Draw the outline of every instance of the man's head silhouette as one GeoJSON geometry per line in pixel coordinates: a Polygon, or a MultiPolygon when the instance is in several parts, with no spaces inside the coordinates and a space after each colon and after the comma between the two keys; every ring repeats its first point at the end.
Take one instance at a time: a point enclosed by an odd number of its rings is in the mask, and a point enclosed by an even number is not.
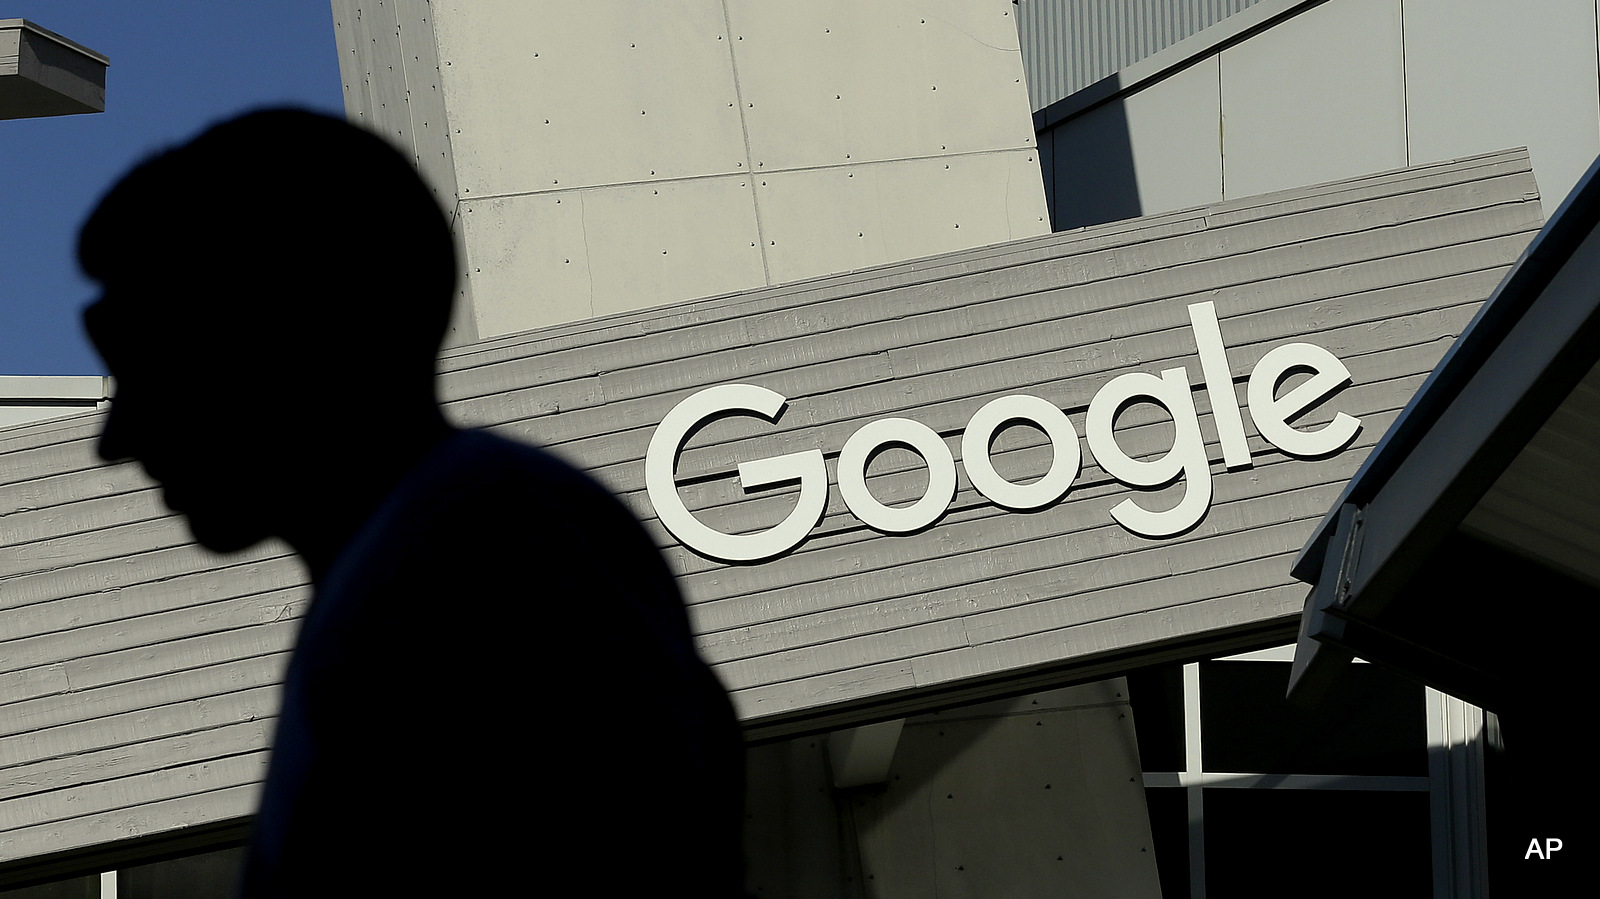
{"type": "Polygon", "coordinates": [[[344,895],[512,895],[525,888],[523,868],[508,862],[537,838],[574,870],[600,871],[605,894],[641,895],[669,881],[691,896],[740,896],[743,748],[729,698],[696,651],[680,592],[650,536],[621,503],[581,472],[531,445],[446,425],[434,392],[435,355],[448,321],[456,271],[452,239],[442,213],[409,162],[378,138],[333,118],[274,110],[232,120],[136,168],[110,192],[82,230],[79,260],[105,292],[85,313],[86,326],[118,383],[99,449],[107,459],[138,459],[206,547],[231,552],[273,535],[285,539],[309,566],[314,591],[284,677],[271,758],[242,879],[246,899],[344,895]],[[506,808],[549,808],[567,824],[552,838],[505,823],[506,808]],[[649,735],[648,752],[615,735],[616,697],[626,697],[631,731],[649,735]],[[535,696],[539,718],[530,730],[507,725],[535,696]],[[462,788],[460,771],[493,773],[493,788],[462,788]],[[630,863],[615,871],[619,845],[630,863]]]}
{"type": "Polygon", "coordinates": [[[135,168],[110,191],[81,230],[78,256],[85,271],[103,287],[103,296],[84,313],[88,332],[116,380],[116,393],[99,449],[107,460],[137,459],[162,486],[167,503],[186,516],[198,541],[218,551],[239,550],[271,535],[287,538],[316,570],[410,465],[447,432],[432,391],[435,356],[448,323],[456,275],[455,252],[444,215],[408,161],[382,139],[337,119],[296,110],[268,110],[227,121],[135,168]]]}

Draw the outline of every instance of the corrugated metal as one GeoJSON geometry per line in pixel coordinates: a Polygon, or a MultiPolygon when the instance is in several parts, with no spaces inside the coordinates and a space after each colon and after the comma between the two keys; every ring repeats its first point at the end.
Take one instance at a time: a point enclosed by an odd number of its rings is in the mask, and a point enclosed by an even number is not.
{"type": "MultiPolygon", "coordinates": [[[[744,722],[762,736],[908,711],[992,690],[1106,675],[1157,652],[1233,646],[1292,633],[1306,590],[1288,574],[1292,558],[1345,481],[1537,229],[1540,212],[1526,154],[1510,152],[933,257],[812,281],[562,325],[457,348],[442,359],[440,392],[454,418],[544,443],[615,489],[655,536],[684,587],[702,650],[729,688],[744,722]],[[759,565],[726,565],[685,550],[661,526],[643,487],[646,444],[667,411],[695,390],[720,383],[756,383],[785,394],[793,406],[778,425],[731,418],[696,435],[679,457],[680,495],[709,524],[735,533],[762,529],[787,512],[790,494],[740,489],[733,464],[819,446],[835,461],[846,439],[868,421],[905,414],[958,446],[967,419],[989,399],[1017,392],[1046,397],[1082,425],[1088,400],[1114,375],[1183,366],[1198,374],[1186,303],[1215,302],[1236,387],[1269,348],[1298,339],[1324,346],[1347,364],[1355,382],[1329,405],[1363,420],[1353,446],[1320,462],[1293,460],[1251,433],[1254,468],[1226,472],[1216,442],[1207,443],[1216,491],[1207,518],[1176,540],[1145,539],[1116,526],[1108,509],[1131,493],[1089,458],[1063,501],[1027,515],[985,501],[964,479],[946,516],[915,535],[882,537],[851,515],[832,485],[828,514],[793,553],[759,565]]],[[[277,543],[223,559],[199,551],[134,465],[100,466],[93,457],[97,415],[12,429],[0,438],[0,876],[19,861],[242,816],[253,810],[285,658],[306,603],[302,571],[277,543]]],[[[1134,455],[1163,453],[1172,429],[1148,405],[1130,408],[1117,427],[1134,455]]],[[[1045,471],[1051,451],[1032,431],[995,442],[1004,472],[1045,471]]],[[[922,466],[904,462],[873,467],[872,490],[888,503],[917,496],[922,466]]],[[[1206,392],[1197,391],[1203,430],[1213,434],[1206,392]]],[[[1139,499],[1161,508],[1184,487],[1139,499]]]]}
{"type": "Polygon", "coordinates": [[[1017,22],[1032,110],[1037,111],[1061,99],[1259,2],[1255,0],[1018,0],[1017,22]]]}

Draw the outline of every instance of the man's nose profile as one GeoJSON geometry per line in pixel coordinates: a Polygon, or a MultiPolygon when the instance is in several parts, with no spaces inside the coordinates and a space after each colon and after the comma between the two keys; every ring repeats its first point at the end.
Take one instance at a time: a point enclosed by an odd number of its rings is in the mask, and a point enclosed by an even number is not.
{"type": "Polygon", "coordinates": [[[642,528],[620,504],[585,475],[532,446],[449,425],[434,393],[434,367],[455,292],[456,257],[445,218],[410,163],[377,137],[331,117],[273,109],[227,121],[135,168],[108,193],[80,232],[79,262],[106,291],[85,313],[85,326],[117,384],[97,452],[108,461],[137,460],[203,546],[226,553],[279,537],[306,563],[313,593],[284,682],[271,759],[244,876],[243,896],[492,894],[519,892],[522,856],[534,839],[561,861],[605,872],[605,891],[740,895],[743,744],[727,696],[697,653],[671,572],[642,528]],[[539,836],[505,824],[506,808],[543,809],[563,825],[539,836]],[[618,739],[604,698],[628,696],[634,740],[618,739]],[[505,726],[507,710],[535,709],[531,731],[505,726]],[[462,786],[462,772],[487,772],[495,787],[462,786]]]}

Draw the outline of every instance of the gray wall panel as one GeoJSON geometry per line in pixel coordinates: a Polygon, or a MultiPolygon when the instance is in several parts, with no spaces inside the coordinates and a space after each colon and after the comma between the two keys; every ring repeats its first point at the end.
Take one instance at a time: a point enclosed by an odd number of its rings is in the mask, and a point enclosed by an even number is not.
{"type": "MultiPolygon", "coordinates": [[[[1348,176],[1370,169],[1466,157],[1500,147],[1529,146],[1543,194],[1552,210],[1600,152],[1600,13],[1590,0],[1518,5],[1497,0],[1334,0],[1306,3],[1273,2],[1257,4],[1140,62],[1131,63],[1037,115],[1055,227],[1072,227],[1125,213],[1130,205],[1082,202],[1074,208],[1076,160],[1093,161],[1079,180],[1106,173],[1089,187],[1088,201],[1125,183],[1139,185],[1139,208],[1148,213],[1189,206],[1217,189],[1230,198],[1348,176]],[[1214,131],[1221,139],[1220,173],[1200,165],[1212,156],[1194,139],[1214,131]],[[1198,95],[1201,67],[1220,66],[1217,98],[1198,95]]],[[[1052,27],[1097,31],[1099,22],[1053,22],[1052,27]]]]}
{"type": "Polygon", "coordinates": [[[1141,208],[1152,212],[1186,208],[1220,201],[1223,194],[1220,64],[1215,56],[1171,76],[1158,91],[1140,91],[1119,102],[1124,106],[1141,208]]]}
{"type": "MultiPolygon", "coordinates": [[[[801,5],[776,5],[758,0],[726,0],[727,19],[752,168],[756,173],[863,162],[910,159],[1032,146],[1032,130],[1021,116],[1020,55],[1011,5],[990,0],[892,0],[864,5],[853,0],[817,0],[801,5]]],[[[674,51],[671,62],[681,65],[681,52],[674,51]]]]}
{"type": "Polygon", "coordinates": [[[1596,6],[1591,0],[1548,0],[1532,5],[1490,0],[1404,0],[1406,90],[1411,160],[1419,163],[1474,154],[1505,146],[1527,145],[1549,211],[1553,211],[1600,152],[1600,69],[1597,65],[1596,6]]]}
{"type": "MultiPolygon", "coordinates": [[[[565,325],[452,351],[440,363],[451,414],[542,441],[605,480],[642,516],[682,579],[704,647],[756,735],[855,720],[863,703],[907,711],[990,690],[1091,678],[1178,644],[1238,645],[1291,628],[1305,589],[1289,581],[1286,563],[1326,504],[1533,233],[1540,215],[1525,155],[1511,153],[1251,199],[708,300],[565,325]],[[1353,446],[1321,462],[1289,459],[1249,432],[1255,468],[1223,472],[1204,390],[1195,389],[1215,490],[1208,517],[1173,542],[1138,537],[1113,523],[1107,510],[1133,491],[1111,480],[1086,450],[1084,469],[1064,501],[1036,514],[1006,513],[974,492],[963,472],[951,511],[930,529],[904,538],[877,535],[849,513],[834,488],[828,516],[792,554],[761,565],[729,566],[690,552],[665,534],[642,488],[641,454],[661,415],[696,388],[741,380],[787,391],[792,405],[779,426],[732,418],[705,429],[682,454],[682,497],[709,519],[762,527],[784,513],[784,493],[746,498],[730,472],[735,461],[810,445],[836,456],[856,427],[890,413],[930,424],[953,446],[970,413],[989,398],[1021,390],[1060,404],[1081,433],[1088,399],[1114,375],[1181,365],[1200,378],[1184,305],[1204,299],[1217,304],[1236,397],[1250,368],[1269,348],[1294,339],[1324,345],[1350,366],[1355,382],[1310,420],[1339,408],[1364,419],[1353,446]]],[[[0,862],[250,812],[286,649],[305,603],[302,570],[275,543],[223,561],[195,549],[134,468],[93,464],[93,418],[25,426],[0,437],[0,737],[0,862]],[[175,774],[153,766],[170,751],[175,774]]],[[[1133,453],[1165,451],[1170,427],[1151,407],[1135,407],[1119,422],[1119,441],[1133,453]]],[[[1003,471],[1043,470],[1046,453],[1037,435],[1015,428],[995,444],[1003,471]]],[[[914,458],[886,456],[871,478],[881,496],[916,493],[924,477],[914,458]]],[[[1140,500],[1175,500],[1181,485],[1140,500]]]]}
{"type": "Polygon", "coordinates": [[[53,813],[59,814],[62,799],[71,803],[74,817],[95,815],[167,799],[255,783],[265,775],[264,753],[256,752],[185,765],[175,765],[118,779],[118,790],[106,790],[98,784],[66,788],[57,794],[29,797],[16,797],[5,803],[0,827],[13,832],[42,823],[51,823],[49,816],[53,813]]]}
{"type": "Polygon", "coordinates": [[[93,751],[75,755],[66,765],[54,760],[17,765],[10,769],[10,779],[0,786],[0,801],[75,785],[119,778],[217,757],[262,750],[269,744],[271,719],[230,724],[201,734],[156,739],[133,747],[93,751]]]}
{"type": "MultiPolygon", "coordinates": [[[[268,686],[243,689],[232,693],[203,696],[180,703],[150,707],[34,730],[24,738],[5,739],[0,761],[7,769],[33,765],[29,770],[41,778],[57,778],[56,772],[64,772],[55,786],[96,781],[93,769],[81,769],[82,775],[72,775],[80,760],[102,751],[138,752],[137,747],[168,738],[179,740],[200,739],[199,735],[212,730],[260,720],[272,724],[278,710],[278,689],[275,680],[268,686]]],[[[247,814],[250,810],[232,812],[233,816],[247,814]]]]}
{"type": "Polygon", "coordinates": [[[1252,39],[1221,52],[1224,189],[1226,196],[1242,196],[1406,165],[1404,79],[1399,0],[1336,0],[1309,10],[1252,39]]]}
{"type": "MultiPolygon", "coordinates": [[[[174,796],[63,821],[58,820],[0,833],[0,858],[28,858],[56,851],[61,847],[63,833],[70,833],[73,839],[86,845],[113,844],[132,835],[170,833],[196,824],[237,817],[240,809],[252,809],[258,804],[260,784],[259,779],[239,785],[191,793],[174,792],[174,796]]],[[[247,778],[254,772],[247,770],[242,775],[247,778]]]]}
{"type": "Polygon", "coordinates": [[[468,285],[472,285],[472,333],[493,335],[987,244],[1048,231],[1011,5],[1007,0],[900,0],[863,4],[842,0],[792,5],[726,0],[649,4],[610,1],[569,7],[449,2],[429,3],[447,110],[468,285]]]}

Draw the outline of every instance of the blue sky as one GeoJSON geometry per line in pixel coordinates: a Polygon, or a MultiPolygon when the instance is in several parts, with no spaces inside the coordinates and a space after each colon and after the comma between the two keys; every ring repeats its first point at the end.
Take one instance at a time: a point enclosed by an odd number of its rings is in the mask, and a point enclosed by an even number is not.
{"type": "Polygon", "coordinates": [[[78,227],[109,184],[146,154],[193,135],[207,124],[250,107],[286,103],[342,114],[342,93],[329,0],[273,0],[269,2],[177,0],[143,4],[132,0],[0,0],[0,18],[24,18],[110,57],[105,113],[0,122],[0,375],[103,375],[103,368],[79,332],[77,314],[95,288],[78,273],[72,252],[78,227]]]}

